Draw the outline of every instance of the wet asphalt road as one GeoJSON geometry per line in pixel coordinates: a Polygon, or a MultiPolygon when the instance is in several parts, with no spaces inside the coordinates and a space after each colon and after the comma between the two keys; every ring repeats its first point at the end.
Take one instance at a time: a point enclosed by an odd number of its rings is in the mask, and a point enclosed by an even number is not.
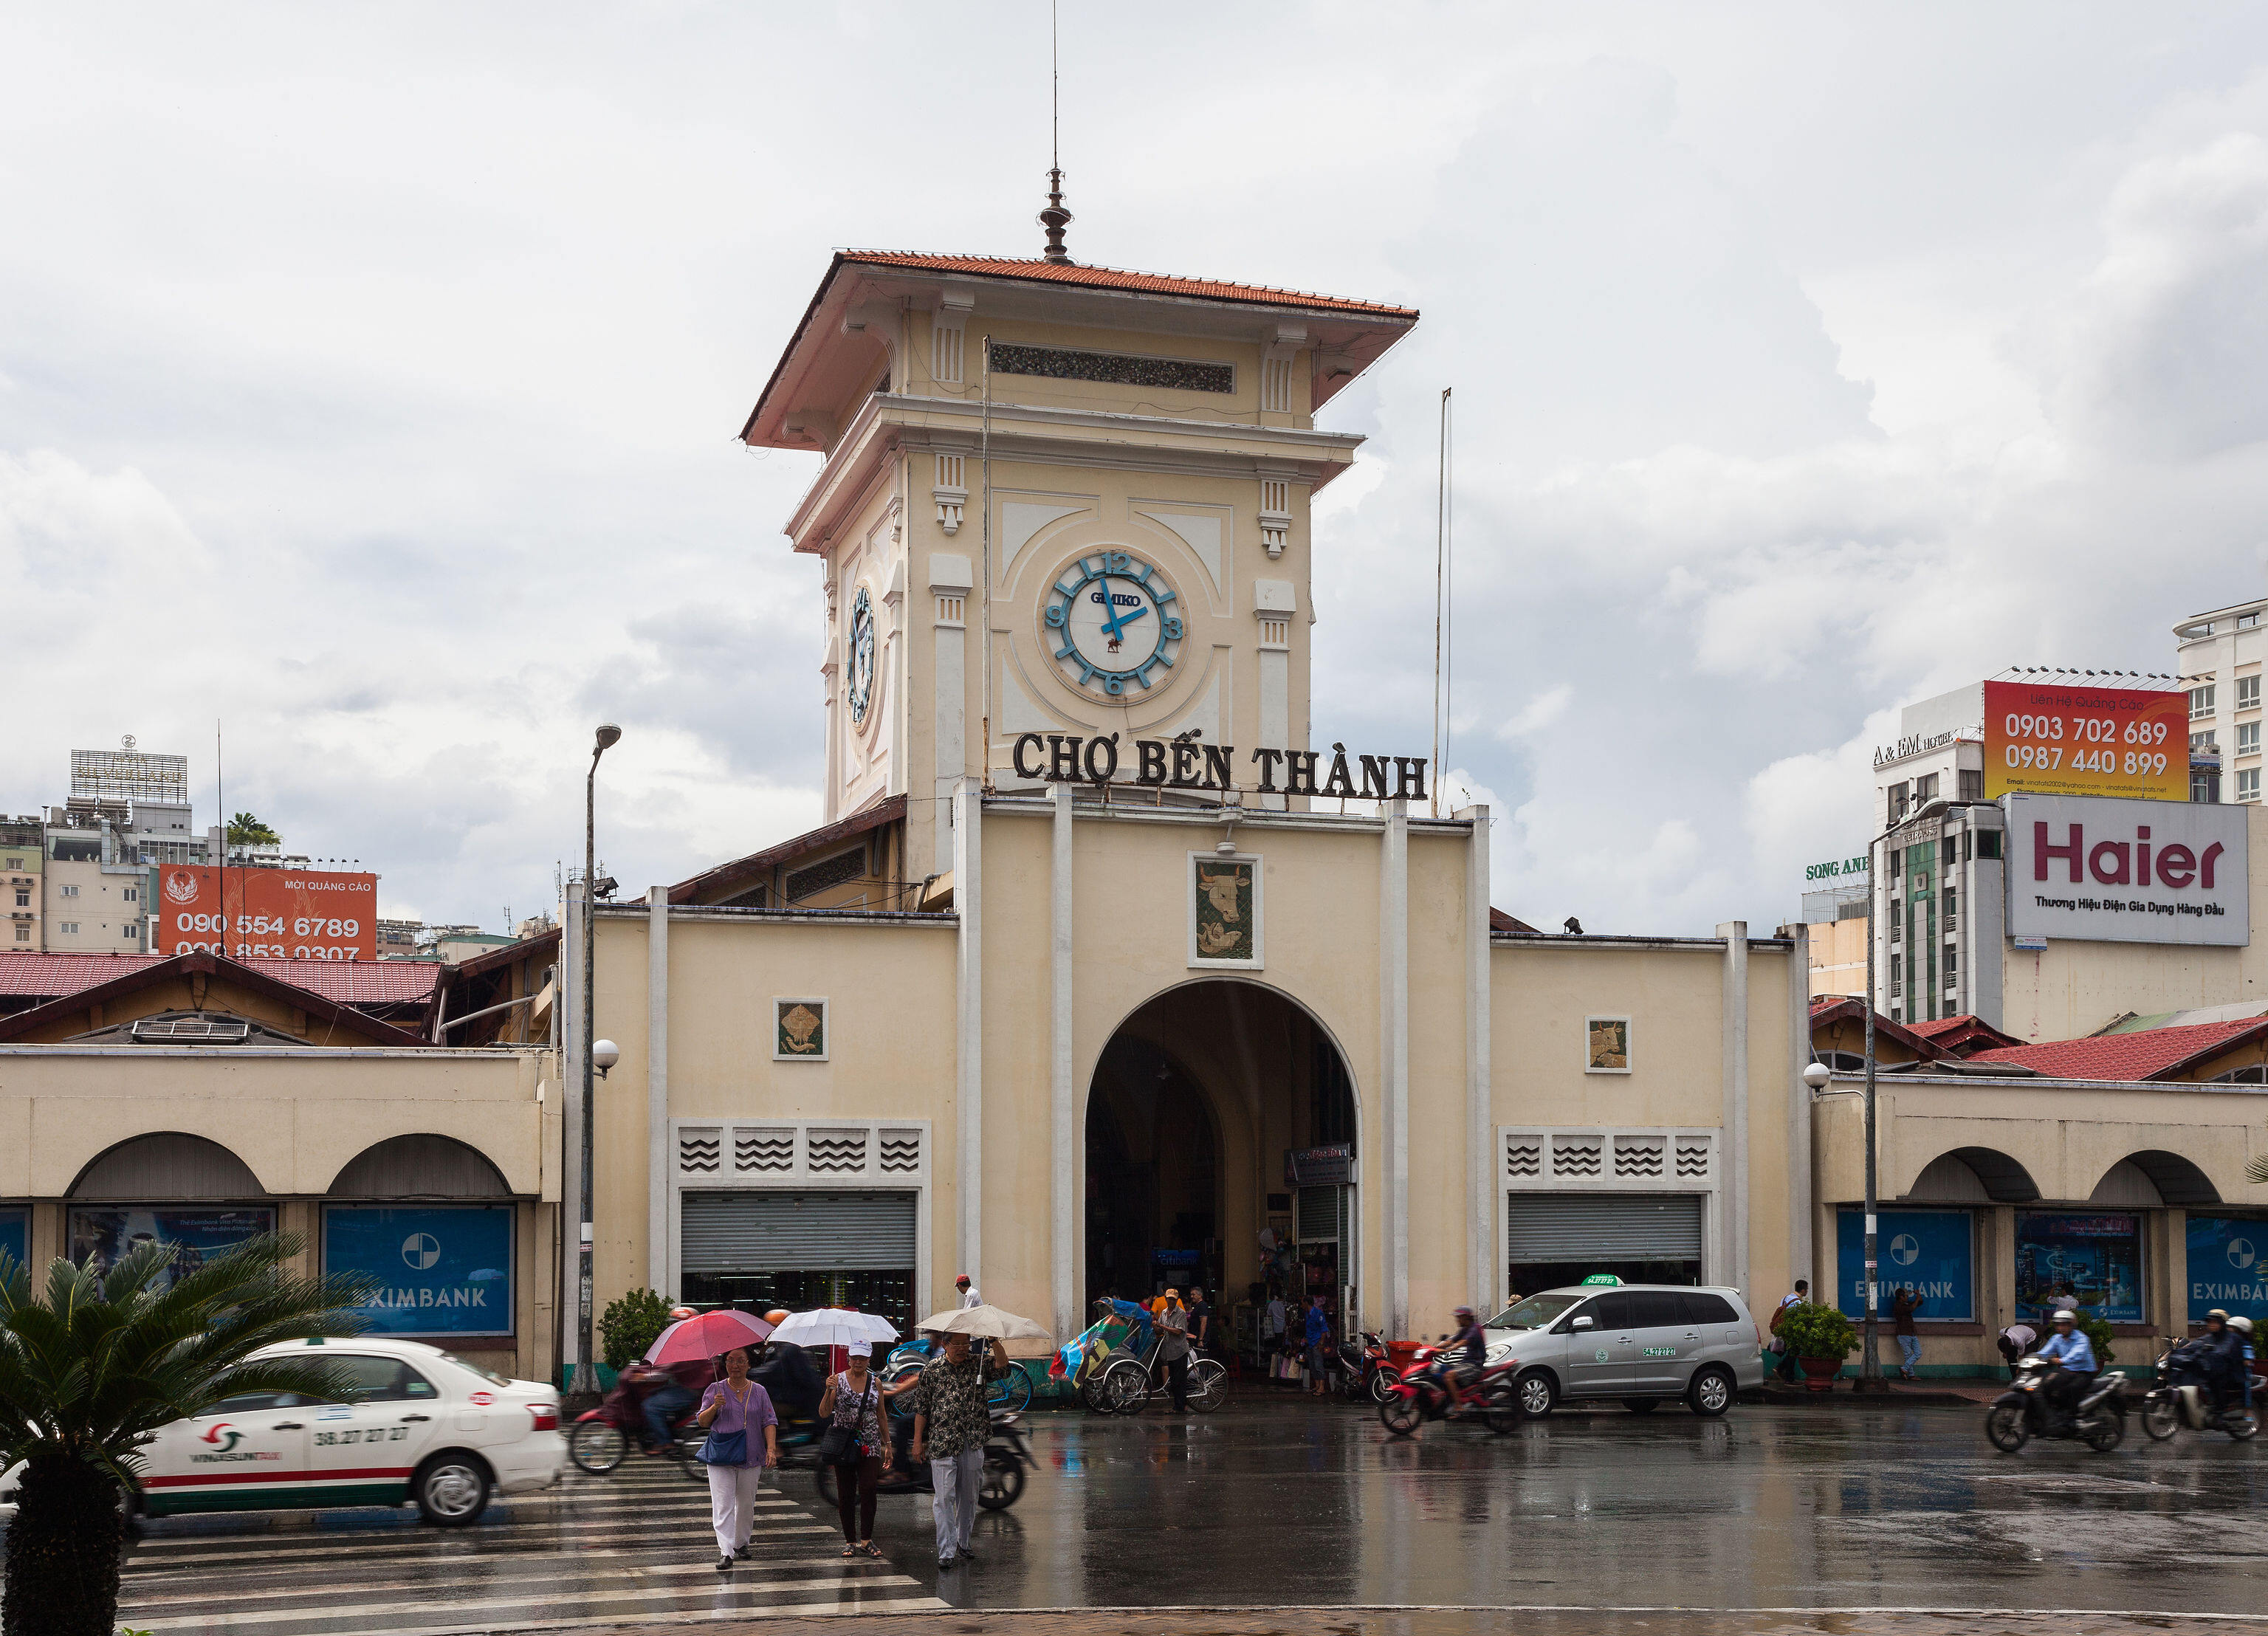
{"type": "Polygon", "coordinates": [[[2073,1442],[2034,1443],[2015,1457],[1996,1453],[1981,1437],[1981,1409],[1737,1407],[1721,1421],[1699,1420],[1681,1410],[1554,1416],[1498,1439],[1476,1427],[1431,1426],[1416,1443],[1387,1439],[1374,1419],[1346,1405],[1237,1402],[1213,1419],[1035,1417],[1037,1470],[1016,1508],[979,1520],[977,1566],[939,1573],[924,1500],[884,1500],[876,1537],[901,1569],[959,1607],[1427,1604],[1732,1609],[2072,1609],[2268,1612],[2268,1447],[2187,1433],[2151,1445],[2134,1423],[2123,1448],[2102,1455],[2073,1442]]]}
{"type": "Polygon", "coordinates": [[[1476,1427],[1431,1426],[1416,1443],[1388,1439],[1370,1413],[1343,1403],[1238,1399],[1213,1418],[1033,1416],[1036,1470],[1014,1509],[980,1515],[976,1566],[939,1573],[926,1498],[885,1496],[875,1535],[889,1562],[848,1566],[807,1473],[787,1472],[762,1505],[757,1560],[726,1579],[712,1573],[702,1489],[652,1465],[498,1504],[478,1529],[446,1534],[397,1509],[180,1518],[148,1523],[126,1559],[126,1622],[174,1636],[337,1636],[362,1631],[469,1632],[580,1624],[642,1632],[688,1619],[784,1635],[803,1615],[858,1610],[935,1631],[937,1601],[972,1610],[1048,1608],[1327,1608],[1330,1612],[1271,1616],[1286,1632],[1435,1636],[1421,1616],[1358,1616],[1337,1610],[1413,1605],[1530,1610],[1503,1627],[1534,1636],[1714,1636],[1720,1632],[2092,1632],[2094,1623],[2023,1617],[2057,1608],[2238,1615],[2268,1611],[2268,1448],[2184,1433],[2161,1446],[2139,1436],[2109,1455],[2057,1442],[2006,1457],[1983,1441],[1980,1409],[1738,1407],[1719,1422],[1683,1412],[1559,1414],[1498,1439],[1476,1427]],[[1895,1610],[2004,1610],[2003,1616],[1909,1620],[1895,1610]],[[1881,1610],[1874,1619],[1804,1618],[1813,1610],[1881,1610]],[[1617,1610],[1718,1610],[1717,1616],[1640,1617],[1617,1610]]]}

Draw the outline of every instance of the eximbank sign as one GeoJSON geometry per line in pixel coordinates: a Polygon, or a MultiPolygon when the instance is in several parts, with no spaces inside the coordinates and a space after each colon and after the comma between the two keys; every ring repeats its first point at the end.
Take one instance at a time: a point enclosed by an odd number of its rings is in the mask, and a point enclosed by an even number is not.
{"type": "Polygon", "coordinates": [[[2140,800],[2015,794],[2007,797],[2007,932],[2013,937],[2203,946],[2249,945],[2250,877],[2247,807],[2140,800]]]}

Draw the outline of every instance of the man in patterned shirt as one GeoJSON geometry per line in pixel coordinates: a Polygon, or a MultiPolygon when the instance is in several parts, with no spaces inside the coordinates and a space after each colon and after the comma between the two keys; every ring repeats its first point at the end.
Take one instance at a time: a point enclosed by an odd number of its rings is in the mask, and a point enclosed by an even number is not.
{"type": "Polygon", "coordinates": [[[1006,1374],[1009,1367],[995,1347],[990,1364],[979,1365],[967,1334],[950,1330],[943,1336],[941,1354],[924,1367],[912,1396],[914,1417],[911,1454],[914,1460],[929,1460],[934,1492],[933,1506],[939,1565],[941,1570],[976,1560],[969,1550],[990,1419],[985,1400],[985,1383],[1006,1374]]]}

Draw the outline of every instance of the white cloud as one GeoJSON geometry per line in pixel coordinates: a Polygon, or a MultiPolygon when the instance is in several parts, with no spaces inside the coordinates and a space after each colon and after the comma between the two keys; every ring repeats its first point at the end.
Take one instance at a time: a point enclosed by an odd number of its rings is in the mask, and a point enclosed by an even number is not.
{"type": "MultiPolygon", "coordinates": [[[[1676,933],[1790,913],[1801,863],[1864,840],[1867,747],[1894,704],[2023,661],[2163,669],[2176,618],[2258,590],[2268,505],[2268,34],[2252,14],[2100,9],[2050,31],[2030,12],[1700,11],[1663,4],[1521,16],[1453,4],[1381,34],[1372,12],[1332,0],[1286,29],[1278,12],[1066,13],[1064,143],[1081,258],[1413,302],[1425,321],[1323,417],[1372,441],[1315,506],[1314,737],[1407,750],[1430,739],[1438,394],[1456,388],[1454,782],[1495,810],[1498,904],[1538,924],[1676,933]]],[[[204,761],[215,717],[228,721],[232,788],[308,850],[380,867],[390,908],[489,922],[549,898],[553,860],[578,852],[589,726],[611,714],[628,729],[600,777],[608,865],[631,891],[777,839],[818,816],[817,577],[777,536],[814,463],[731,442],[835,243],[1032,253],[1045,135],[1044,32],[1000,9],[941,24],[933,10],[409,10],[21,11],[0,20],[0,570],[22,586],[10,658],[47,683],[0,759],[0,809],[56,800],[69,749],[122,734],[204,761]],[[1008,86],[944,172],[903,161],[932,149],[935,85],[1008,86]],[[849,121],[829,63],[867,75],[849,121]],[[781,136],[826,131],[826,166],[781,136]]]]}

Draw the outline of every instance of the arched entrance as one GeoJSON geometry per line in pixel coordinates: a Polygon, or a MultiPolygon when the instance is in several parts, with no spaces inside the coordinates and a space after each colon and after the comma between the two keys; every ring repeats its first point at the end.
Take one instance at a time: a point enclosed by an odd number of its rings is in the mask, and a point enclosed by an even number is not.
{"type": "Polygon", "coordinates": [[[1308,1012],[1278,991],[1247,980],[1213,979],[1188,984],[1152,999],[1125,1019],[1102,1051],[1088,1090],[1085,1152],[1085,1295],[1145,1299],[1166,1286],[1201,1286],[1212,1299],[1219,1341],[1226,1342],[1236,1307],[1251,1304],[1233,1338],[1241,1347],[1257,1344],[1259,1316],[1272,1296],[1296,1307],[1305,1293],[1322,1294],[1336,1327],[1351,1309],[1357,1268],[1357,1102],[1351,1077],[1336,1043],[1308,1012]]]}

